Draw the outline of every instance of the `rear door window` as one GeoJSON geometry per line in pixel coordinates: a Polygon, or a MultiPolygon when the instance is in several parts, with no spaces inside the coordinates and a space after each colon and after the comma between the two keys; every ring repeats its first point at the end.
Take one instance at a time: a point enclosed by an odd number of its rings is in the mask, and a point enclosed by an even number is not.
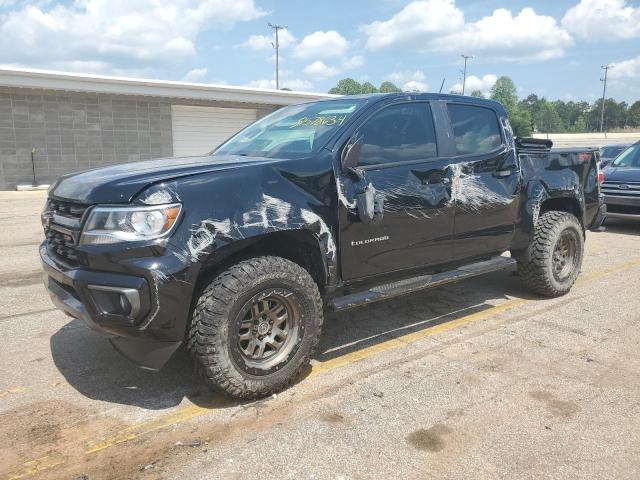
{"type": "Polygon", "coordinates": [[[488,153],[497,149],[502,143],[502,139],[498,119],[496,114],[492,109],[469,105],[453,104],[449,104],[448,108],[454,134],[455,148],[458,155],[475,155],[488,153]]]}
{"type": "Polygon", "coordinates": [[[359,165],[368,166],[429,159],[437,156],[436,135],[431,110],[429,104],[418,102],[414,103],[407,103],[390,106],[376,113],[359,129],[359,133],[363,135],[363,143],[359,165]]]}

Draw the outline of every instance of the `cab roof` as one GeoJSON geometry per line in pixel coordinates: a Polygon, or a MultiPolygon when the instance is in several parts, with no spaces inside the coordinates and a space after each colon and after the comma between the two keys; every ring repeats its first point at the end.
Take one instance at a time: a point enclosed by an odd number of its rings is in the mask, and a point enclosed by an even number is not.
{"type": "Polygon", "coordinates": [[[499,102],[489,99],[468,96],[449,94],[418,92],[396,92],[392,93],[379,93],[352,95],[334,98],[317,100],[317,102],[333,101],[346,98],[370,100],[376,103],[387,99],[396,98],[400,99],[405,98],[414,100],[433,101],[453,101],[463,103],[489,107],[497,110],[501,112],[505,112],[504,107],[499,102]]]}

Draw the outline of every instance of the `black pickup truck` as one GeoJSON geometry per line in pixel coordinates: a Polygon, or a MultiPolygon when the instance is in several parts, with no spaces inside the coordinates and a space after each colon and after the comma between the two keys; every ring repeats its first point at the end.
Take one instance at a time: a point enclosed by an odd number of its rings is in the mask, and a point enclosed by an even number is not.
{"type": "Polygon", "coordinates": [[[205,382],[239,398],[256,398],[284,389],[310,360],[319,339],[325,309],[342,310],[517,265],[523,283],[541,296],[559,296],[569,291],[580,271],[586,230],[599,227],[605,214],[600,192],[597,152],[590,150],[552,150],[549,142],[514,138],[504,107],[496,102],[468,97],[430,94],[391,94],[337,98],[287,107],[258,120],[206,156],[162,159],[96,169],[63,176],[51,189],[42,217],[46,238],[40,247],[46,286],[57,307],[107,336],[117,350],[142,367],[159,369],[183,343],[205,382]]]}

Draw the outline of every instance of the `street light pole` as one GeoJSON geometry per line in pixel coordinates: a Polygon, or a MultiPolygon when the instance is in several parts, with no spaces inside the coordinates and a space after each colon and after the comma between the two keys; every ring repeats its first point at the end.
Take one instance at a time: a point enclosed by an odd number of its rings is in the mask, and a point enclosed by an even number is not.
{"type": "Polygon", "coordinates": [[[287,28],[287,25],[281,25],[273,24],[269,22],[268,25],[271,28],[275,30],[275,43],[271,43],[276,52],[276,89],[279,90],[279,30],[283,30],[287,28]]]}
{"type": "Polygon", "coordinates": [[[606,91],[608,75],[608,70],[613,68],[613,65],[606,65],[601,67],[605,72],[604,78],[600,78],[603,83],[603,92],[601,110],[601,116],[600,133],[604,132],[604,116],[606,97],[606,91]]]}
{"type": "Polygon", "coordinates": [[[461,56],[464,60],[463,80],[462,91],[462,95],[465,95],[466,78],[467,70],[467,61],[474,58],[475,57],[463,54],[461,56]]]}

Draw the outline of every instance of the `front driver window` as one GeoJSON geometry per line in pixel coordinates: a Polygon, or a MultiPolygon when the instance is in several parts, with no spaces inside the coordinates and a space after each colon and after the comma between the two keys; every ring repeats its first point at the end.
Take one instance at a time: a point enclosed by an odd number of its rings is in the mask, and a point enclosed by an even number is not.
{"type": "Polygon", "coordinates": [[[367,166],[433,158],[437,156],[436,138],[434,125],[430,107],[427,103],[405,103],[388,107],[374,114],[362,127],[359,132],[363,137],[363,143],[360,158],[359,165],[367,166]]]}

